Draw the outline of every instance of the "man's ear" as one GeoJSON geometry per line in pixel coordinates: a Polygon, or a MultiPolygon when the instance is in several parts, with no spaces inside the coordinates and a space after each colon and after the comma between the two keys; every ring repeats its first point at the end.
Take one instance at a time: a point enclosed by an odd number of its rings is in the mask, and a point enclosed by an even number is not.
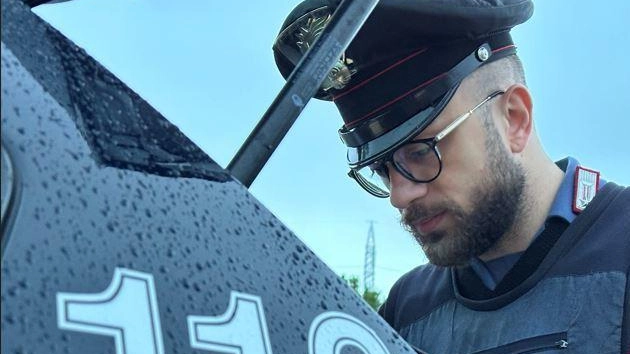
{"type": "Polygon", "coordinates": [[[510,148],[513,153],[521,153],[526,147],[533,128],[532,101],[529,91],[524,85],[516,84],[509,87],[502,98],[503,103],[502,112],[507,124],[506,137],[508,141],[510,148]]]}

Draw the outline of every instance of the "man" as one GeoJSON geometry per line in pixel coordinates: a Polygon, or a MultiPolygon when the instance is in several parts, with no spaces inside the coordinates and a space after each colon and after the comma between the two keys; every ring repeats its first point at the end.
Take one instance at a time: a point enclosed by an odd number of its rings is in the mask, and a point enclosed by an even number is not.
{"type": "MultiPolygon", "coordinates": [[[[349,174],[368,192],[378,197],[389,197],[393,206],[400,210],[402,222],[420,244],[431,264],[411,270],[396,283],[379,312],[410,344],[427,353],[517,353],[571,348],[576,353],[627,353],[630,349],[630,275],[630,190],[600,179],[598,172],[582,167],[573,157],[555,163],[545,154],[533,124],[533,103],[509,30],[531,17],[533,6],[530,0],[488,1],[461,0],[445,1],[382,0],[330,74],[317,97],[334,101],[345,122],[339,132],[348,149],[349,174]]],[[[279,70],[286,78],[330,18],[338,1],[307,0],[296,7],[286,20],[273,48],[279,70]]]]}

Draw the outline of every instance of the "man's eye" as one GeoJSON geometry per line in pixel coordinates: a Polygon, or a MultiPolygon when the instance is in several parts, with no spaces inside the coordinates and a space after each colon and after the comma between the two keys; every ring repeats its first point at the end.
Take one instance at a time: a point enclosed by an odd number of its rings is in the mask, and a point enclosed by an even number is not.
{"type": "Polygon", "coordinates": [[[414,146],[410,146],[410,147],[406,152],[406,156],[409,161],[417,161],[425,159],[431,156],[431,148],[426,144],[417,144],[414,146]]]}

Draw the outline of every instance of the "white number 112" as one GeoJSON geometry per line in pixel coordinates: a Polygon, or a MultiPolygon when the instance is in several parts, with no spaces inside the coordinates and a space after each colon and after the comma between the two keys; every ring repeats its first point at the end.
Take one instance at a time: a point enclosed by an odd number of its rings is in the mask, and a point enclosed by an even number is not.
{"type": "MultiPolygon", "coordinates": [[[[112,282],[103,292],[96,294],[72,293],[57,293],[58,326],[62,329],[114,337],[117,354],[165,354],[154,280],[152,275],[125,268],[116,268],[112,282]]],[[[187,316],[190,345],[194,348],[229,354],[272,354],[266,321],[261,300],[259,296],[232,291],[228,308],[225,313],[219,316],[187,316]]],[[[389,354],[384,344],[372,330],[359,320],[344,313],[329,311],[316,317],[310,327],[308,350],[308,354],[339,354],[344,347],[349,346],[358,348],[365,354],[389,354]]]]}

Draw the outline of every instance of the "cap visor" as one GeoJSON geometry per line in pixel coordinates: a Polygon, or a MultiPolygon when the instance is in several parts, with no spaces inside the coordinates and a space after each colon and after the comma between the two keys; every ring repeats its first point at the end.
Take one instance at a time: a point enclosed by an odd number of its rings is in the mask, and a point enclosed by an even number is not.
{"type": "Polygon", "coordinates": [[[450,89],[441,97],[437,103],[424,109],[405,121],[403,123],[384,134],[357,147],[349,147],[347,151],[347,158],[350,168],[355,169],[363,167],[370,164],[386,155],[397,148],[410,139],[421,133],[426,127],[432,123],[450,101],[459,86],[459,84],[450,89]]]}

